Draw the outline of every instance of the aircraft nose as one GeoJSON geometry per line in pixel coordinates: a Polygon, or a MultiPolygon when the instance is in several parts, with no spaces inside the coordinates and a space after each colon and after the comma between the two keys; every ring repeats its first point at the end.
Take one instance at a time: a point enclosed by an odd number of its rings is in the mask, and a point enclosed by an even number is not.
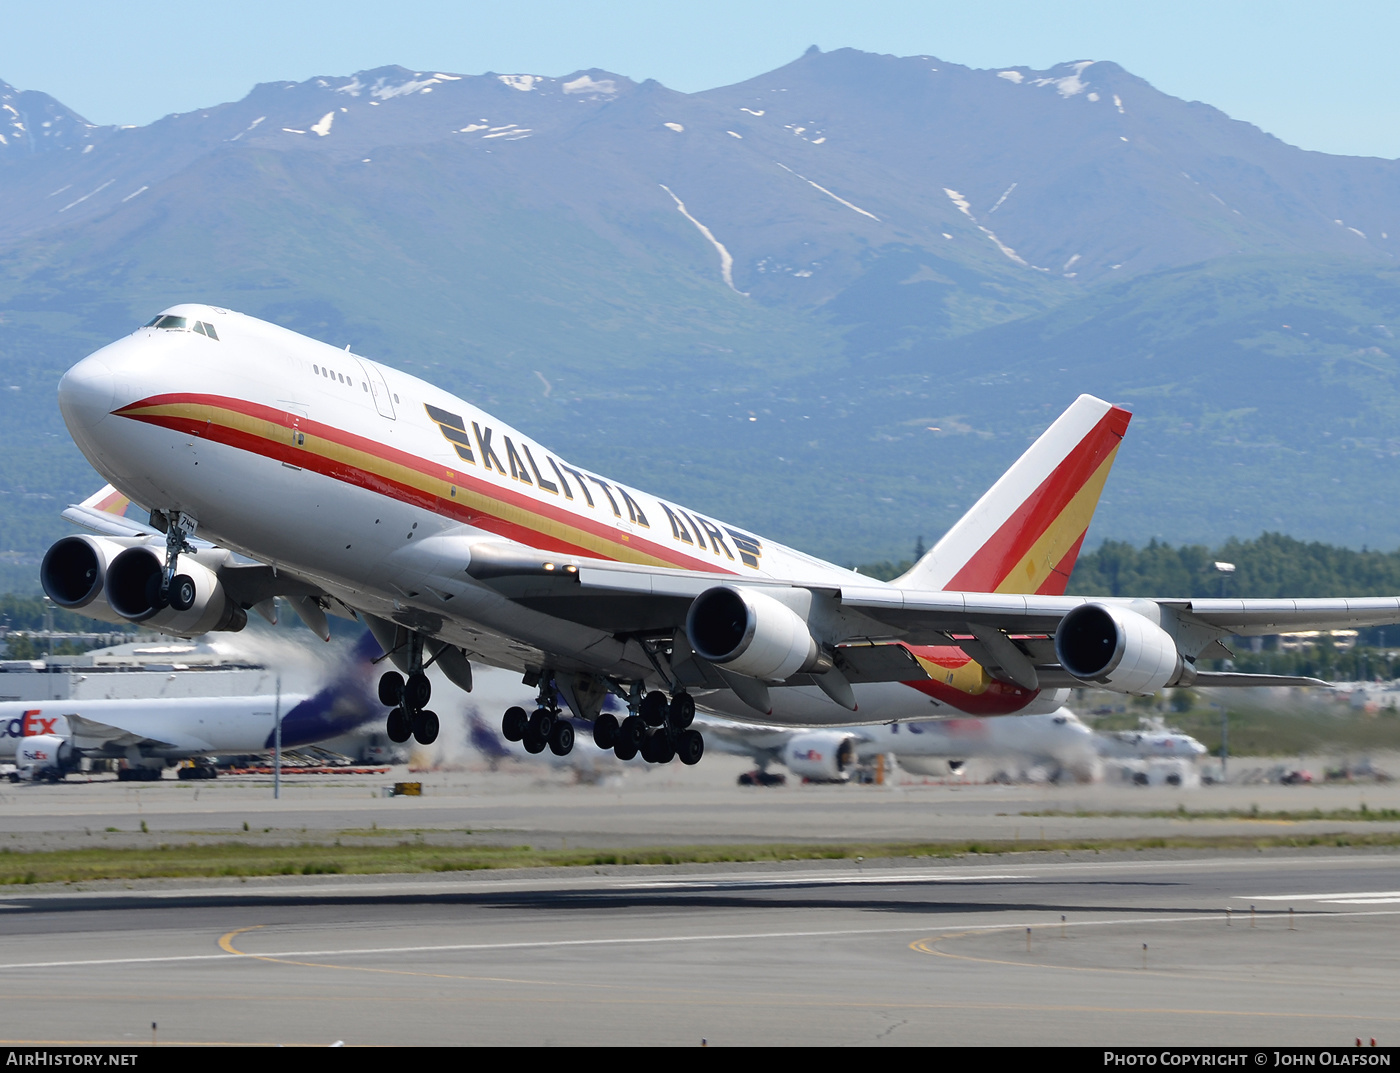
{"type": "Polygon", "coordinates": [[[58,391],[60,409],[67,425],[93,428],[110,413],[114,405],[115,385],[113,374],[109,366],[97,357],[91,356],[74,365],[60,380],[58,391]]]}

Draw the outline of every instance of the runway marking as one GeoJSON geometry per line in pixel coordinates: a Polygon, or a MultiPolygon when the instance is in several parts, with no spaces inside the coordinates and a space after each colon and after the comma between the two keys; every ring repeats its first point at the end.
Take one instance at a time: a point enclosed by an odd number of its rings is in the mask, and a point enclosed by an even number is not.
{"type": "Polygon", "coordinates": [[[1295,902],[1306,901],[1335,902],[1341,904],[1387,904],[1400,902],[1400,891],[1376,891],[1374,892],[1350,892],[1278,895],[1264,896],[1236,896],[1238,900],[1295,902]]]}
{"type": "Polygon", "coordinates": [[[965,883],[985,881],[1027,880],[1035,877],[1027,874],[904,876],[888,873],[852,876],[779,877],[723,880],[701,879],[660,880],[635,884],[627,889],[739,889],[757,887],[878,884],[883,885],[929,883],[965,883]]]}

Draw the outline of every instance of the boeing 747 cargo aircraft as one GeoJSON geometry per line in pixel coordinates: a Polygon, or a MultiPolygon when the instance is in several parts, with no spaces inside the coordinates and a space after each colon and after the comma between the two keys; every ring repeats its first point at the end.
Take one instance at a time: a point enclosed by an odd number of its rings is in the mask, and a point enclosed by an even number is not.
{"type": "Polygon", "coordinates": [[[925,718],[936,711],[981,715],[1056,711],[1069,687],[1086,683],[1133,695],[1186,685],[1294,684],[1305,680],[1201,672],[1197,660],[1226,653],[1218,642],[1229,635],[1400,622],[1398,598],[1278,600],[1109,599],[1064,596],[1066,582],[1130,417],[1124,409],[1081,395],[920,562],[890,584],[876,581],[575,465],[469,403],[402,372],[256,319],[207,305],[178,305],[73,366],[58,385],[63,418],[82,452],[116,489],[149,512],[149,526],[82,505],[65,513],[101,535],[64,537],[49,549],[42,566],[43,588],[61,606],[182,636],[242,628],[248,613],[283,595],[312,628],[325,635],[327,613],[358,618],[375,634],[395,665],[378,683],[391,739],[429,742],[438,734],[425,668],[434,662],[453,683],[470,689],[473,662],[514,669],[539,693],[534,712],[512,707],[502,723],[505,736],[563,756],[574,746],[571,715],[593,721],[595,742],[627,759],[699,761],[704,739],[691,724],[696,704],[769,725],[835,726],[925,718]],[[609,693],[627,705],[624,720],[601,711],[609,693]]]}

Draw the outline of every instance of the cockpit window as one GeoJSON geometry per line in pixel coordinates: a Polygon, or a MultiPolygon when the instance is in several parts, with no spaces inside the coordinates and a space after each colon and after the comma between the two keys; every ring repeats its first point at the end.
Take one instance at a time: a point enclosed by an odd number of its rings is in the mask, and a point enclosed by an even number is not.
{"type": "Polygon", "coordinates": [[[217,341],[220,339],[211,323],[191,320],[185,317],[170,315],[158,315],[142,327],[170,330],[190,330],[217,341]]]}

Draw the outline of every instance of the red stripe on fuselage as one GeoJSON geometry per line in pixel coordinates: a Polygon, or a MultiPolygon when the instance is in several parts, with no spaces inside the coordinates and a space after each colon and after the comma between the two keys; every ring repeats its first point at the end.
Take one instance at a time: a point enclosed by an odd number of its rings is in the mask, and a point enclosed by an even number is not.
{"type": "Polygon", "coordinates": [[[691,556],[630,533],[627,540],[612,526],[492,483],[455,468],[451,479],[444,476],[449,467],[399,450],[342,429],[247,400],[212,395],[168,394],[150,397],[116,410],[114,414],[217,442],[269,459],[313,471],[542,550],[598,558],[600,553],[420,489],[291,444],[290,432],[296,430],[442,481],[475,491],[479,495],[577,529],[617,545],[617,551],[632,550],[680,568],[725,574],[734,572],[721,565],[691,556]],[[148,406],[197,405],[225,409],[287,428],[290,438],[284,443],[208,420],[166,415],[150,415],[131,412],[148,406]]]}

